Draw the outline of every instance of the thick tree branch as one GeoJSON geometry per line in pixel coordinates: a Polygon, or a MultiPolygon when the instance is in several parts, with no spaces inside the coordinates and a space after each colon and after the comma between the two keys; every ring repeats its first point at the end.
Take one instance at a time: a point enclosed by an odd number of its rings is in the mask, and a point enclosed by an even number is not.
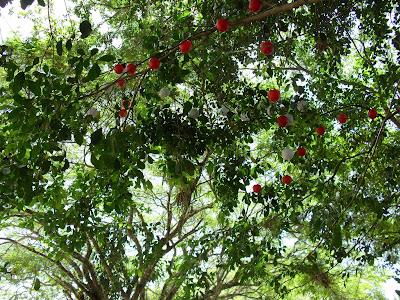
{"type": "Polygon", "coordinates": [[[56,265],[59,269],[72,279],[74,283],[86,293],[89,295],[90,293],[89,291],[82,282],[77,279],[70,271],[65,268],[63,264],[59,261],[57,261],[49,257],[45,254],[40,252],[35,249],[20,243],[18,241],[8,238],[4,238],[0,237],[0,240],[3,240],[8,241],[29,251],[30,252],[40,256],[51,262],[56,265]]]}

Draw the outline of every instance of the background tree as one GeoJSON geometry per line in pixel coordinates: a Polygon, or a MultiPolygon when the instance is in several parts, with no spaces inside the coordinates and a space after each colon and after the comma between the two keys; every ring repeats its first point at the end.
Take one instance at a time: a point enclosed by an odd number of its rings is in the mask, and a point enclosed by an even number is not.
{"type": "Polygon", "coordinates": [[[351,283],[360,271],[382,259],[391,265],[396,261],[400,239],[398,229],[398,163],[399,111],[398,6],[392,1],[357,1],[353,3],[311,0],[281,1],[263,2],[261,12],[253,13],[248,10],[248,1],[127,2],[121,1],[75,1],[74,12],[79,21],[69,18],[68,25],[51,20],[51,4],[46,2],[48,12],[46,23],[37,18],[34,37],[21,43],[14,38],[1,48],[1,122],[0,203],[3,231],[3,274],[11,282],[10,270],[16,269],[15,253],[21,252],[39,261],[35,273],[18,277],[18,282],[30,281],[34,290],[57,285],[69,299],[186,299],[251,298],[260,299],[292,297],[301,291],[338,299],[372,297],[373,290],[367,287],[357,295],[351,283]],[[118,64],[135,64],[137,72],[116,74],[113,69],[118,64]],[[231,26],[224,34],[215,29],[216,20],[227,18],[231,26]],[[293,115],[293,125],[277,127],[277,116],[293,115]],[[270,40],[275,48],[271,56],[261,53],[260,44],[270,40]],[[106,32],[90,18],[98,13],[107,25],[106,32]],[[269,101],[268,91],[278,89],[282,95],[277,102],[269,101]],[[183,54],[178,46],[190,39],[193,48],[183,54]],[[151,57],[161,61],[160,68],[149,69],[148,62],[151,57]],[[286,148],[295,149],[305,147],[305,156],[291,154],[286,148]],[[371,121],[367,113],[374,109],[379,115],[371,121]],[[339,114],[346,114],[348,118],[344,123],[337,121],[339,114]],[[292,177],[290,185],[281,181],[286,174],[292,177]],[[327,130],[323,136],[315,132],[321,125],[327,130]],[[261,184],[261,191],[251,192],[254,183],[261,184]]]}

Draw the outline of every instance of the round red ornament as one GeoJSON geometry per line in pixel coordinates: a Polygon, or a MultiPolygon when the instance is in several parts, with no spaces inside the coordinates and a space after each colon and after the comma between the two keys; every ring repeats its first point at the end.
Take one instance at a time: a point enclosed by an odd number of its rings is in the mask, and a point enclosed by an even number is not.
{"type": "Polygon", "coordinates": [[[160,60],[156,58],[151,58],[149,62],[149,65],[150,69],[154,69],[152,70],[159,68],[160,64],[160,60]]]}
{"type": "Polygon", "coordinates": [[[316,131],[318,135],[323,135],[325,132],[326,131],[324,127],[323,126],[319,126],[321,127],[318,127],[316,131]]]}
{"type": "Polygon", "coordinates": [[[125,80],[121,80],[121,81],[116,82],[116,85],[120,87],[123,87],[125,83],[125,80]]]}
{"type": "Polygon", "coordinates": [[[338,121],[343,124],[346,123],[346,122],[348,118],[347,119],[347,115],[343,114],[340,114],[338,117],[338,121]]]}
{"type": "Polygon", "coordinates": [[[192,46],[191,42],[188,40],[187,40],[183,42],[179,45],[180,50],[184,53],[186,53],[190,51],[192,46]]]}
{"type": "Polygon", "coordinates": [[[260,0],[252,0],[251,2],[250,0],[249,7],[250,11],[256,13],[260,11],[262,7],[262,4],[260,0]]]}
{"type": "Polygon", "coordinates": [[[280,93],[279,91],[275,89],[271,89],[268,93],[268,97],[270,101],[275,102],[277,102],[280,98],[280,93]]]}
{"type": "Polygon", "coordinates": [[[376,110],[373,109],[368,112],[368,117],[373,120],[374,119],[378,116],[378,114],[376,110]]]}
{"type": "Polygon", "coordinates": [[[282,179],[283,183],[288,184],[289,184],[293,181],[292,180],[291,176],[287,175],[285,175],[282,179]]]}
{"type": "Polygon", "coordinates": [[[120,113],[120,117],[123,118],[125,118],[126,117],[128,113],[126,109],[122,108],[124,109],[121,109],[120,113]]]}
{"type": "Polygon", "coordinates": [[[278,126],[280,127],[284,127],[288,124],[289,120],[286,116],[279,116],[277,119],[278,126]]]}
{"type": "Polygon", "coordinates": [[[261,44],[261,52],[266,55],[269,55],[273,53],[274,49],[274,47],[271,42],[265,42],[261,44]]]}
{"type": "Polygon", "coordinates": [[[225,19],[221,19],[217,21],[216,25],[216,29],[221,32],[224,32],[228,30],[229,26],[229,22],[225,19]]]}
{"type": "Polygon", "coordinates": [[[123,73],[124,69],[124,66],[120,64],[118,64],[114,67],[114,71],[118,74],[119,74],[123,73]]]}
{"type": "Polygon", "coordinates": [[[297,154],[300,156],[304,156],[306,153],[306,149],[303,147],[299,147],[297,150],[297,154]]]}
{"type": "Polygon", "coordinates": [[[253,190],[255,193],[259,193],[262,189],[262,187],[258,184],[257,184],[253,186],[253,190]]]}
{"type": "Polygon", "coordinates": [[[134,74],[136,71],[136,66],[134,64],[130,63],[129,63],[126,68],[128,74],[134,74]]]}

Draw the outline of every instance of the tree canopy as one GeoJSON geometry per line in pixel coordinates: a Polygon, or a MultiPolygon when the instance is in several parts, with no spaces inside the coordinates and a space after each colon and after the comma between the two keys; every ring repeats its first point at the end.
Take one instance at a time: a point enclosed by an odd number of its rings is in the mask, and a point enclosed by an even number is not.
{"type": "MultiPolygon", "coordinates": [[[[0,276],[8,286],[14,284],[16,291],[4,291],[16,299],[210,299],[385,299],[376,285],[388,276],[376,264],[395,270],[400,248],[399,187],[400,90],[400,15],[398,1],[256,0],[244,0],[229,1],[219,0],[153,1],[97,0],[65,2],[66,18],[62,20],[53,17],[55,6],[64,4],[43,1],[21,0],[21,6],[35,23],[30,38],[11,37],[1,46],[0,67],[0,276]]],[[[1,8],[11,4],[5,0],[0,2],[1,8]]]]}

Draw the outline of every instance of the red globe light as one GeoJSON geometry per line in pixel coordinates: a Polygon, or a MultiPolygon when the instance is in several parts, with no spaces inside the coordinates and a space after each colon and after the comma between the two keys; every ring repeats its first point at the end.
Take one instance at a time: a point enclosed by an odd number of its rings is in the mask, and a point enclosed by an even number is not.
{"type": "Polygon", "coordinates": [[[253,190],[255,193],[259,193],[262,189],[262,187],[258,184],[257,184],[253,186],[253,190]]]}
{"type": "Polygon", "coordinates": [[[151,58],[149,62],[149,65],[150,69],[154,69],[152,70],[159,68],[160,64],[160,60],[156,58],[151,58]]]}
{"type": "Polygon", "coordinates": [[[179,45],[180,50],[184,53],[186,53],[190,51],[192,46],[192,43],[188,40],[187,40],[183,42],[179,45]]]}
{"type": "Polygon", "coordinates": [[[122,108],[124,109],[121,109],[120,113],[120,117],[123,118],[125,118],[126,117],[128,113],[126,109],[122,108]]]}
{"type": "Polygon", "coordinates": [[[129,63],[126,68],[126,69],[129,75],[130,74],[134,74],[136,71],[136,66],[133,64],[129,63]]]}
{"type": "Polygon", "coordinates": [[[368,117],[373,120],[374,119],[378,116],[378,115],[377,111],[373,109],[374,110],[370,110],[368,113],[368,117]]]}
{"type": "Polygon", "coordinates": [[[256,13],[260,11],[262,7],[262,2],[261,4],[260,0],[253,0],[249,3],[249,7],[250,11],[256,13]]]}
{"type": "Polygon", "coordinates": [[[265,42],[261,44],[261,52],[266,55],[269,55],[273,53],[274,49],[274,47],[271,42],[265,42]]]}
{"type": "Polygon", "coordinates": [[[280,98],[280,93],[279,91],[275,89],[271,89],[268,93],[268,95],[267,95],[270,101],[275,102],[279,100],[280,98]]]}
{"type": "Polygon", "coordinates": [[[125,83],[125,80],[121,80],[121,81],[116,82],[116,85],[120,87],[123,87],[125,83]]]}
{"type": "Polygon", "coordinates": [[[326,131],[324,127],[323,126],[319,126],[321,127],[318,127],[316,131],[318,135],[323,135],[325,132],[326,131]]]}
{"type": "Polygon", "coordinates": [[[282,115],[284,116],[281,116],[277,118],[277,122],[279,127],[284,127],[288,124],[289,120],[286,116],[282,115]]]}
{"type": "Polygon", "coordinates": [[[229,26],[229,22],[225,19],[221,19],[217,21],[216,25],[216,29],[221,32],[224,32],[228,30],[229,26]]]}
{"type": "Polygon", "coordinates": [[[338,121],[343,124],[346,123],[347,119],[348,119],[347,115],[343,114],[340,114],[338,117],[338,121]]]}
{"type": "Polygon", "coordinates": [[[119,74],[123,73],[124,69],[124,66],[122,64],[118,64],[114,67],[114,71],[118,74],[119,74]]]}
{"type": "Polygon", "coordinates": [[[291,176],[287,175],[285,175],[282,179],[283,183],[288,184],[289,184],[293,181],[292,180],[291,176]]]}
{"type": "Polygon", "coordinates": [[[297,154],[300,156],[304,156],[306,153],[306,149],[303,147],[299,147],[297,150],[297,154]]]}

